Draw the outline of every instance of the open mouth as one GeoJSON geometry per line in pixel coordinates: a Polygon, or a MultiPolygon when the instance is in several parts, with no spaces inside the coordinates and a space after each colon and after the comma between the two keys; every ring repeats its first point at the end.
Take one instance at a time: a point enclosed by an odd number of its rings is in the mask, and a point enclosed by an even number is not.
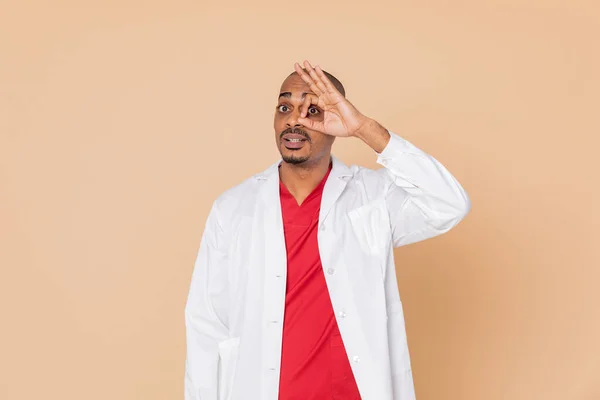
{"type": "Polygon", "coordinates": [[[296,134],[287,134],[282,137],[282,140],[285,147],[292,150],[296,150],[302,148],[308,140],[307,138],[302,135],[296,134]]]}

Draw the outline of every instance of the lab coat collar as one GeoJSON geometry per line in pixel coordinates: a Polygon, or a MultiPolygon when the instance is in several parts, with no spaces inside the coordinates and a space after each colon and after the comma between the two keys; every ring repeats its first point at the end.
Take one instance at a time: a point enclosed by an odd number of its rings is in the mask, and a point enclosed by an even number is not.
{"type": "MultiPolygon", "coordinates": [[[[353,175],[351,169],[339,159],[333,155],[331,155],[332,161],[332,170],[330,174],[330,178],[339,178],[341,179],[350,177],[353,175]]],[[[268,180],[272,178],[278,179],[278,168],[282,161],[280,158],[278,161],[274,163],[268,168],[264,171],[256,175],[255,178],[259,180],[268,180]]]]}
{"type": "MultiPolygon", "coordinates": [[[[336,157],[331,154],[332,162],[332,169],[323,191],[319,223],[322,224],[331,209],[343,191],[348,181],[353,175],[352,171],[349,167],[336,157]]],[[[263,172],[254,176],[259,180],[266,180],[265,184],[261,189],[261,194],[263,199],[270,208],[278,210],[277,214],[280,214],[279,179],[279,173],[278,168],[282,161],[280,159],[263,172]]]]}

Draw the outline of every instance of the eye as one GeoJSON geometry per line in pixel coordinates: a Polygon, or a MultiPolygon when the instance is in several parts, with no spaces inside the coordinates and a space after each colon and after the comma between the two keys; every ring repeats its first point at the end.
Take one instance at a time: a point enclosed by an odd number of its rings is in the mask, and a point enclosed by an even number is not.
{"type": "Polygon", "coordinates": [[[311,107],[308,109],[308,113],[314,115],[316,115],[320,113],[319,109],[318,109],[315,107],[311,107]]]}
{"type": "Polygon", "coordinates": [[[288,111],[289,110],[288,106],[284,105],[279,105],[278,107],[278,111],[283,113],[288,111]]]}

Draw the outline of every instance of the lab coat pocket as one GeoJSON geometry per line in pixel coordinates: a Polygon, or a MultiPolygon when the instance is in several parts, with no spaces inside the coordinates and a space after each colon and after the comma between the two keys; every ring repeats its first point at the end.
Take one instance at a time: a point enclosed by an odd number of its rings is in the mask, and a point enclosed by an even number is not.
{"type": "Polygon", "coordinates": [[[348,212],[352,227],[360,247],[366,254],[382,256],[386,254],[386,247],[391,238],[391,232],[387,207],[385,203],[385,199],[380,198],[363,205],[348,212]]]}
{"type": "Polygon", "coordinates": [[[240,337],[234,337],[218,343],[219,357],[218,382],[218,400],[228,400],[230,397],[233,384],[238,355],[240,337]]]}

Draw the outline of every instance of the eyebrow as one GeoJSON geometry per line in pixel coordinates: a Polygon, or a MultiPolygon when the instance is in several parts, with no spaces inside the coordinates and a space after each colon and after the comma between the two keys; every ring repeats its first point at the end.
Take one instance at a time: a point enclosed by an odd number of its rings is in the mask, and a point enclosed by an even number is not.
{"type": "MultiPolygon", "coordinates": [[[[288,99],[291,98],[292,94],[291,92],[282,92],[281,94],[280,92],[279,98],[283,97],[288,99]]],[[[301,98],[303,101],[307,94],[312,94],[312,92],[303,92],[301,98]]]]}

